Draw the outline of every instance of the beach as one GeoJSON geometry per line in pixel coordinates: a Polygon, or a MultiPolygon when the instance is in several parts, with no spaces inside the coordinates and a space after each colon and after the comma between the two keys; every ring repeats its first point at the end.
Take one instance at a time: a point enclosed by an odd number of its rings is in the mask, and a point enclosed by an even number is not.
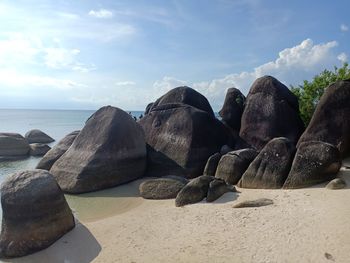
{"type": "MultiPolygon", "coordinates": [[[[90,205],[90,211],[97,211],[91,216],[82,216],[75,229],[68,233],[47,249],[26,257],[9,260],[4,262],[149,262],[349,262],[350,230],[348,226],[350,215],[350,208],[348,204],[350,197],[349,187],[339,190],[327,190],[324,183],[310,188],[291,190],[259,190],[237,188],[238,193],[228,193],[213,203],[202,202],[176,209],[173,200],[145,200],[138,196],[137,189],[142,179],[128,184],[101,192],[111,203],[116,205],[110,214],[93,209],[103,205],[106,201],[90,205]],[[257,199],[268,198],[274,201],[274,205],[252,208],[232,208],[238,202],[257,199]]],[[[338,175],[346,180],[350,186],[350,171],[343,167],[338,175]]],[[[85,198],[101,197],[101,193],[97,192],[85,198]]],[[[350,165],[350,158],[343,164],[350,165]]],[[[73,202],[67,197],[69,203],[73,202]]]]}

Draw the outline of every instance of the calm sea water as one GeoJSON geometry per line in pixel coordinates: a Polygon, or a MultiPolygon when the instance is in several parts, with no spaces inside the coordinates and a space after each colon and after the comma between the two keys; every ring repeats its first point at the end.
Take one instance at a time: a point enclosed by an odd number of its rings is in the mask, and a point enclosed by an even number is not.
{"type": "MultiPolygon", "coordinates": [[[[32,129],[40,129],[56,140],[55,142],[50,144],[51,147],[67,134],[75,130],[79,130],[83,127],[85,122],[94,112],[89,110],[14,110],[0,109],[0,132],[12,132],[19,133],[23,135],[28,131],[32,129]]],[[[38,157],[30,157],[22,160],[1,162],[0,163],[0,183],[10,174],[23,169],[33,169],[40,160],[38,157]]],[[[131,114],[137,117],[144,112],[136,111],[132,111],[131,114]]]]}

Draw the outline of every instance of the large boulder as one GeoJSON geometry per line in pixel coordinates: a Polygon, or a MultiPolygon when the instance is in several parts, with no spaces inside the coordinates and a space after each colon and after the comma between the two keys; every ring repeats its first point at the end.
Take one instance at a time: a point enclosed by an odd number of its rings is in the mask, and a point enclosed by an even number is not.
{"type": "Polygon", "coordinates": [[[33,156],[44,156],[51,148],[51,147],[45,144],[39,143],[32,143],[34,144],[30,144],[30,155],[33,156]]]}
{"type": "Polygon", "coordinates": [[[152,179],[145,181],[144,182],[140,184],[139,189],[140,194],[143,198],[148,199],[171,199],[176,198],[177,195],[182,188],[187,184],[182,181],[174,178],[158,178],[156,179],[152,179]]]}
{"type": "MultiPolygon", "coordinates": [[[[162,105],[169,104],[180,103],[192,106],[198,109],[205,111],[209,114],[214,117],[214,113],[207,99],[201,94],[195,90],[189,87],[185,86],[181,86],[173,89],[168,92],[155,101],[152,105],[148,104],[148,113],[154,109],[154,108],[162,105]]],[[[146,107],[146,111],[147,113],[147,109],[146,107]]]]}
{"type": "Polygon", "coordinates": [[[223,107],[222,108],[219,112],[219,114],[221,117],[223,122],[233,129],[234,130],[239,131],[240,129],[241,123],[241,119],[244,108],[245,98],[243,94],[238,89],[234,88],[229,88],[227,91],[223,107]]]}
{"type": "Polygon", "coordinates": [[[246,142],[260,151],[271,139],[278,137],[287,137],[292,143],[296,144],[304,129],[304,125],[299,115],[298,99],[288,88],[276,79],[270,76],[265,76],[257,79],[253,84],[247,96],[245,107],[242,117],[241,123],[240,136],[246,142]]]}
{"type": "Polygon", "coordinates": [[[239,150],[235,151],[232,151],[222,156],[219,162],[218,166],[216,170],[215,177],[224,180],[227,184],[236,185],[241,178],[243,174],[247,169],[251,162],[254,160],[258,153],[253,149],[247,148],[239,150]]]}
{"type": "Polygon", "coordinates": [[[328,181],[334,179],[341,166],[341,158],[339,150],[333,145],[327,143],[316,141],[310,141],[308,142],[304,142],[300,144],[297,151],[290,171],[288,177],[285,182],[283,188],[289,189],[292,188],[301,188],[328,181]]]}
{"type": "Polygon", "coordinates": [[[29,145],[23,136],[19,134],[15,133],[0,133],[0,159],[5,158],[16,158],[26,156],[28,155],[30,149],[29,145]]]}
{"type": "Polygon", "coordinates": [[[203,175],[214,176],[219,162],[221,157],[221,155],[220,153],[216,153],[209,157],[209,158],[205,166],[203,173],[203,175]]]}
{"type": "Polygon", "coordinates": [[[192,180],[183,188],[181,190],[177,195],[175,202],[176,207],[180,207],[186,205],[195,203],[199,202],[204,199],[207,195],[209,187],[210,182],[214,180],[215,178],[211,176],[207,176],[203,175],[196,178],[192,180]]]}
{"type": "Polygon", "coordinates": [[[56,141],[48,135],[42,131],[38,129],[34,129],[29,131],[25,134],[25,137],[27,141],[29,144],[34,143],[50,143],[56,141]]]}
{"type": "Polygon", "coordinates": [[[145,131],[146,141],[148,145],[148,158],[147,175],[159,177],[168,174],[173,174],[189,178],[193,178],[201,175],[209,157],[220,150],[221,146],[225,144],[228,139],[228,134],[226,129],[221,122],[206,112],[185,104],[167,104],[152,109],[150,113],[144,116],[139,122],[145,131]]]}
{"type": "Polygon", "coordinates": [[[302,142],[313,141],[320,141],[329,143],[335,145],[343,156],[350,153],[350,99],[350,80],[346,80],[344,81],[338,81],[330,85],[325,91],[318,104],[310,122],[307,128],[301,137],[298,143],[298,147],[302,142]]]}
{"type": "Polygon", "coordinates": [[[8,177],[1,187],[2,221],[2,225],[0,239],[0,256],[4,258],[25,256],[48,247],[75,226],[74,218],[70,209],[60,188],[54,178],[49,172],[42,170],[31,170],[16,173],[8,177]]]}
{"type": "Polygon", "coordinates": [[[91,116],[81,131],[67,151],[55,162],[50,171],[54,176],[63,190],[69,193],[80,193],[94,191],[119,185],[136,179],[144,175],[146,164],[146,145],[143,131],[139,124],[135,122],[131,116],[122,110],[111,106],[107,106],[100,109],[91,116]]]}
{"type": "Polygon", "coordinates": [[[246,170],[238,184],[239,187],[245,188],[268,189],[276,189],[282,187],[288,175],[293,159],[295,152],[295,147],[293,143],[288,139],[283,137],[273,139],[266,145],[249,166],[247,170],[246,170]]]}
{"type": "Polygon", "coordinates": [[[48,151],[40,161],[36,167],[38,169],[50,170],[53,164],[66,152],[73,142],[80,131],[73,131],[67,135],[55,145],[52,149],[48,151]]]}

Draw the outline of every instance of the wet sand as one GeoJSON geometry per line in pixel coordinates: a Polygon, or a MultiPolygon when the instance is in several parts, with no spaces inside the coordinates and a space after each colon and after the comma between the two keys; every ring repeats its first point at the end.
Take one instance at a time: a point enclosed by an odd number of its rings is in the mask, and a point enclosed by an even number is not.
{"type": "MultiPolygon", "coordinates": [[[[76,204],[77,215],[82,217],[76,228],[47,249],[29,256],[9,261],[10,262],[77,262],[81,263],[92,262],[243,262],[349,262],[350,252],[350,170],[343,168],[338,175],[347,181],[347,188],[339,190],[329,190],[324,188],[325,184],[318,185],[311,188],[292,190],[270,190],[238,189],[241,193],[228,193],[213,203],[202,202],[176,209],[173,199],[160,201],[144,200],[137,196],[137,190],[140,180],[117,188],[91,194],[81,197],[68,198],[71,205],[76,204]],[[274,201],[273,205],[255,208],[232,208],[239,202],[259,198],[268,198],[274,201]],[[119,206],[119,201],[125,204],[119,206]],[[88,201],[84,204],[84,197],[88,201]],[[87,211],[94,211],[90,215],[87,211]]],[[[349,159],[345,165],[350,164],[349,159]]]]}

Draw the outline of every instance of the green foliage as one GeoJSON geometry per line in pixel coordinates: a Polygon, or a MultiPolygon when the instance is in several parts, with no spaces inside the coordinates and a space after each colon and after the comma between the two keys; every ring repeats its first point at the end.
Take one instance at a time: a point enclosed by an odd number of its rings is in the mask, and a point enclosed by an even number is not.
{"type": "Polygon", "coordinates": [[[326,88],[332,83],[336,81],[341,80],[350,79],[350,69],[348,63],[344,63],[341,68],[334,67],[334,71],[325,70],[319,74],[315,76],[311,82],[304,80],[303,84],[296,87],[291,86],[291,91],[298,97],[299,101],[299,105],[301,117],[306,125],[307,126],[310,121],[313,114],[318,103],[326,88]]]}

